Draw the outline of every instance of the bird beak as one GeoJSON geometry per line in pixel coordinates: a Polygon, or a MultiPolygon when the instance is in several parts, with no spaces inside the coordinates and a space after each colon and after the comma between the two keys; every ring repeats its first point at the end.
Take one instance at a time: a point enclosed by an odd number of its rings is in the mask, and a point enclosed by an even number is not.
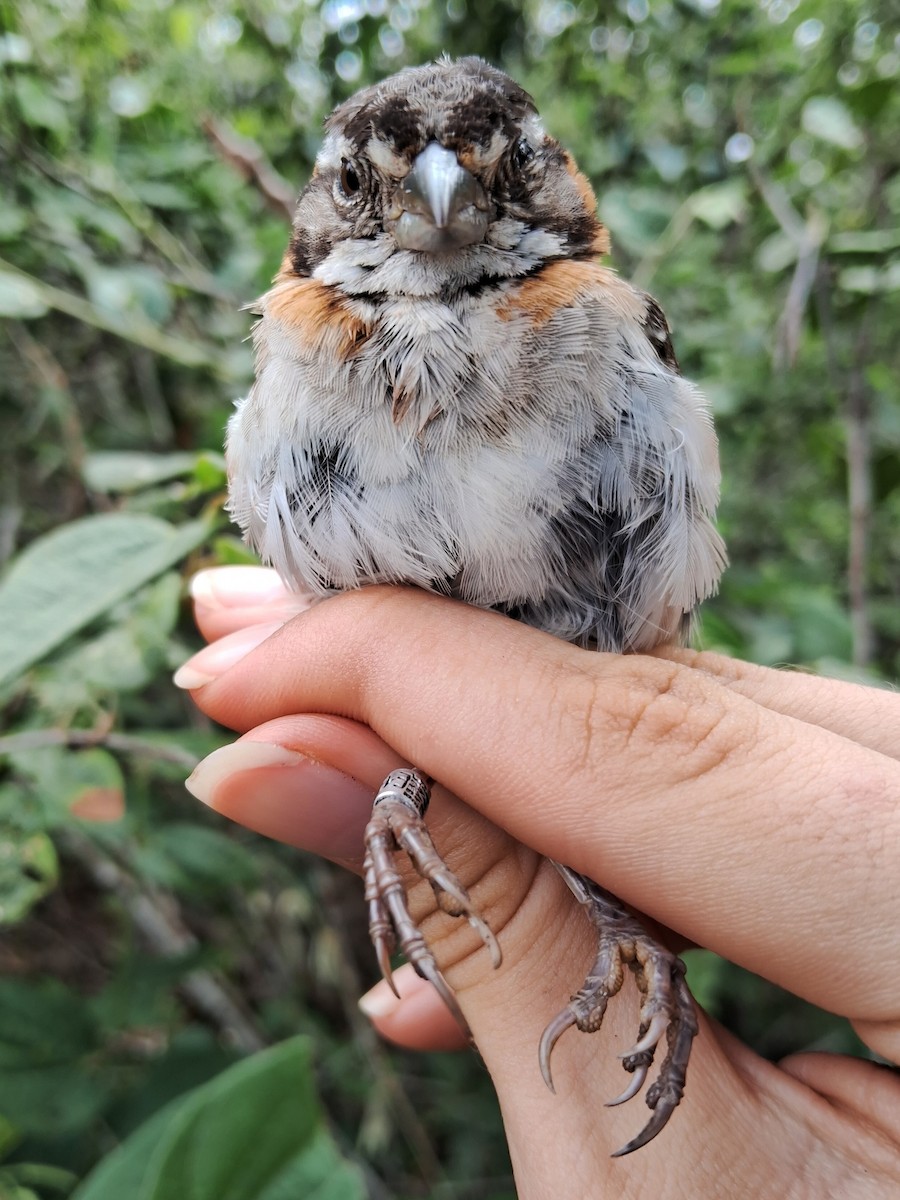
{"type": "Polygon", "coordinates": [[[416,157],[408,174],[398,185],[391,214],[395,238],[402,248],[432,253],[445,253],[483,241],[490,220],[488,199],[482,186],[472,174],[460,164],[455,153],[433,141],[416,157]]]}

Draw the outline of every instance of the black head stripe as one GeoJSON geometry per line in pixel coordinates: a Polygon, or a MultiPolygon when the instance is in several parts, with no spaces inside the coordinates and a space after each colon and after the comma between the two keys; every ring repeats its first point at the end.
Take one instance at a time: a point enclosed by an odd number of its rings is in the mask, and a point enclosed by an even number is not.
{"type": "Polygon", "coordinates": [[[360,151],[373,135],[393,146],[398,154],[414,152],[421,148],[423,130],[420,111],[412,106],[408,97],[401,94],[395,94],[377,98],[360,108],[349,120],[342,131],[360,151]]]}
{"type": "Polygon", "coordinates": [[[422,149],[429,140],[436,138],[446,145],[487,144],[498,130],[512,137],[527,115],[537,111],[532,98],[504,73],[478,58],[466,57],[453,62],[447,60],[403,71],[380,84],[362,91],[334,111],[325,123],[328,130],[340,130],[360,151],[372,135],[392,146],[398,154],[410,156],[422,149]]]}

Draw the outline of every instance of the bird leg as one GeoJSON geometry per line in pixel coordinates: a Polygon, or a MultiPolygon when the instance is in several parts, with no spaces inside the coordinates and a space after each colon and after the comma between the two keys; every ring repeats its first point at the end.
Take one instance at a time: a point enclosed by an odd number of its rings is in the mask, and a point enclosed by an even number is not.
{"type": "Polygon", "coordinates": [[[405,851],[417,873],[431,884],[439,907],[451,916],[465,916],[489,949],[494,968],[499,967],[503,955],[492,932],[473,906],[467,891],[437,852],[424,822],[424,815],[430,801],[430,780],[417,770],[402,768],[390,773],[374,798],[372,815],[365,833],[364,881],[369,917],[369,929],[383,976],[396,994],[389,956],[398,947],[420,976],[431,982],[464,1031],[469,1034],[468,1027],[451,988],[438,968],[436,961],[409,910],[403,882],[393,863],[393,850],[401,849],[405,851]]]}
{"type": "Polygon", "coordinates": [[[598,931],[598,950],[596,960],[581,989],[571,997],[570,1004],[551,1021],[542,1035],[539,1052],[540,1068],[548,1088],[554,1091],[550,1067],[551,1052],[562,1034],[574,1024],[585,1033],[599,1030],[609,1001],[623,986],[626,965],[633,973],[642,997],[638,1041],[620,1056],[623,1068],[634,1076],[629,1086],[607,1106],[622,1104],[641,1091],[657,1047],[665,1032],[667,1051],[657,1078],[647,1091],[645,1101],[654,1113],[642,1131],[612,1156],[622,1157],[645,1145],[662,1130],[682,1098],[692,1041],[699,1029],[693,1001],[686,984],[684,962],[656,941],[615,897],[584,876],[560,864],[554,864],[598,931]]]}
{"type": "MultiPolygon", "coordinates": [[[[637,1094],[643,1086],[664,1033],[668,1049],[656,1080],[648,1088],[645,1099],[653,1114],[641,1133],[613,1155],[618,1158],[643,1146],[660,1132],[681,1100],[692,1041],[699,1029],[693,1003],[685,981],[684,963],[649,935],[616,898],[589,879],[560,864],[554,864],[598,931],[598,957],[580,990],[546,1028],[540,1040],[539,1063],[546,1085],[554,1091],[549,1060],[558,1040],[573,1024],[585,1033],[599,1030],[609,1001],[623,986],[627,966],[632,972],[643,997],[637,1043],[620,1056],[623,1068],[633,1076],[630,1084],[609,1105],[622,1104],[637,1094]]],[[[450,915],[465,916],[487,946],[495,969],[501,964],[501,951],[493,934],[473,906],[467,891],[436,850],[423,820],[430,800],[430,780],[416,769],[404,768],[391,772],[376,795],[365,837],[364,879],[370,932],[383,976],[396,994],[389,955],[398,947],[421,977],[432,983],[465,1032],[469,1030],[454,995],[409,910],[405,888],[393,860],[394,851],[404,849],[417,873],[431,884],[439,907],[450,915]]]]}

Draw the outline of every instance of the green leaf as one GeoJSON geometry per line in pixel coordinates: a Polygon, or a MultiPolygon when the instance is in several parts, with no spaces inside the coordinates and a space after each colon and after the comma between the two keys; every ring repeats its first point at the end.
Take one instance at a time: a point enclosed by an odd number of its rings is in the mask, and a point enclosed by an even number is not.
{"type": "Polygon", "coordinates": [[[863,134],[854,121],[850,112],[840,99],[834,96],[816,96],[809,99],[804,106],[801,115],[801,123],[804,130],[810,134],[848,151],[856,149],[863,144],[863,134]]]}
{"type": "Polygon", "coordinates": [[[10,978],[0,979],[0,1071],[66,1064],[92,1050],[96,1043],[96,1029],[86,1001],[74,992],[52,979],[33,984],[10,978]]]}
{"type": "Polygon", "coordinates": [[[169,183],[136,180],[133,184],[135,194],[145,203],[154,208],[177,211],[189,211],[196,208],[196,200],[184,189],[169,183]]]}
{"type": "Polygon", "coordinates": [[[900,247],[900,228],[893,229],[850,231],[832,234],[828,242],[829,250],[839,253],[882,254],[893,249],[900,247]]]}
{"type": "Polygon", "coordinates": [[[615,186],[608,189],[602,196],[600,203],[600,216],[610,229],[615,239],[621,242],[630,252],[641,253],[662,234],[676,207],[670,195],[645,188],[630,188],[615,186]]]}
{"type": "Polygon", "coordinates": [[[20,1134],[12,1123],[5,1116],[0,1115],[0,1160],[6,1159],[11,1151],[20,1142],[20,1134]]]}
{"type": "Polygon", "coordinates": [[[49,310],[36,285],[23,276],[0,270],[0,317],[7,317],[25,319],[40,317],[46,314],[49,310]]]}
{"type": "Polygon", "coordinates": [[[65,134],[68,130],[68,119],[65,106],[51,93],[47,81],[42,81],[29,75],[19,75],[15,82],[15,91],[23,118],[31,126],[45,128],[59,134],[65,134]]]}
{"type": "Polygon", "coordinates": [[[762,241],[757,250],[756,261],[761,269],[770,273],[779,273],[796,262],[798,255],[798,249],[796,241],[779,231],[770,235],[762,241]]]}
{"type": "Polygon", "coordinates": [[[314,1090],[308,1040],[296,1037],[236,1065],[213,1080],[167,1106],[95,1168],[71,1200],[174,1200],[294,1200],[299,1196],[328,1200],[361,1200],[365,1193],[359,1173],[341,1158],[324,1127],[314,1090]]]}
{"type": "Polygon", "coordinates": [[[722,230],[729,225],[742,220],[746,211],[746,188],[743,180],[737,179],[707,186],[694,193],[690,199],[690,206],[693,216],[716,231],[722,230]]]}
{"type": "Polygon", "coordinates": [[[202,455],[195,452],[177,452],[162,454],[134,451],[98,451],[87,455],[83,467],[83,475],[86,485],[93,491],[108,493],[132,493],[168,480],[185,476],[196,470],[202,455]]]}
{"type": "Polygon", "coordinates": [[[220,453],[208,450],[200,453],[196,460],[195,473],[195,481],[198,487],[204,491],[211,491],[225,487],[227,483],[227,473],[224,456],[220,453]]]}
{"type": "Polygon", "coordinates": [[[45,746],[28,750],[16,750],[7,756],[19,774],[29,779],[44,809],[46,825],[53,827],[74,817],[89,821],[111,821],[120,819],[124,810],[124,780],[118,762],[107,750],[97,747],[75,750],[58,746],[45,746]]]}
{"type": "Polygon", "coordinates": [[[23,837],[20,831],[0,826],[0,924],[13,924],[21,920],[35,904],[55,887],[58,879],[58,860],[53,843],[46,834],[36,833],[23,837]]]}
{"type": "Polygon", "coordinates": [[[16,240],[28,226],[28,216],[25,210],[7,201],[4,207],[0,207],[0,241],[16,240]]]}
{"type": "Polygon", "coordinates": [[[15,1072],[0,1070],[0,1108],[21,1132],[42,1137],[68,1135],[84,1131],[92,1124],[109,1100],[111,1080],[94,1073],[83,1060],[39,1068],[26,1068],[15,1072]]]}
{"type": "Polygon", "coordinates": [[[199,887],[248,886],[258,882],[259,865],[251,852],[223,831],[188,822],[173,822],[155,827],[137,853],[137,861],[142,870],[153,875],[156,881],[170,887],[190,889],[199,887]]]}
{"type": "Polygon", "coordinates": [[[4,1171],[0,1176],[0,1200],[41,1200],[40,1196],[30,1188],[20,1186],[14,1182],[8,1183],[4,1177],[8,1174],[4,1171]]]}
{"type": "Polygon", "coordinates": [[[900,261],[888,264],[884,269],[871,266],[848,267],[838,273],[838,284],[844,291],[866,294],[894,291],[900,289],[900,261]]]}
{"type": "MultiPolygon", "coordinates": [[[[42,1189],[67,1195],[78,1181],[77,1176],[71,1172],[51,1164],[26,1162],[16,1162],[8,1165],[0,1175],[0,1180],[10,1179],[21,1186],[33,1184],[42,1189]]],[[[35,1200],[40,1200],[37,1194],[30,1191],[21,1193],[35,1196],[35,1200]]],[[[0,1189],[0,1195],[6,1200],[6,1195],[0,1189]]]]}
{"type": "Polygon", "coordinates": [[[62,527],[33,543],[16,559],[0,585],[0,683],[15,678],[101,614],[185,556],[205,538],[211,527],[201,519],[176,528],[154,517],[129,514],[110,514],[85,518],[62,527]]]}

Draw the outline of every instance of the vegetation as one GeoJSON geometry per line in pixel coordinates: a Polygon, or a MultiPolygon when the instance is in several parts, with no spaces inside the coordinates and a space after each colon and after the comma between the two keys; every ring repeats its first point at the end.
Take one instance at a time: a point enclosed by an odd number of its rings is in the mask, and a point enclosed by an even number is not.
{"type": "MultiPolygon", "coordinates": [[[[713,398],[726,479],[721,518],[734,563],[705,619],[705,643],[767,663],[784,662],[877,680],[900,672],[900,401],[900,16],[891,0],[446,0],[157,0],[1,0],[0,14],[0,496],[0,924],[0,1198],[156,1199],[190,1196],[260,1200],[299,1196],[511,1197],[502,1133],[487,1079],[472,1058],[404,1055],[382,1048],[356,1013],[355,998],[374,978],[357,883],[199,812],[183,791],[185,773],[226,735],[203,722],[167,679],[196,641],[183,599],[185,578],[202,563],[246,560],[221,511],[223,422],[251,375],[244,305],[265,288],[284,249],[289,198],[308,176],[325,112],[359,85],[443,51],[485,54],[525,84],[596,186],[619,268],[656,294],[671,318],[682,366],[713,398]]],[[[854,1048],[845,1026],[698,952],[691,968],[695,992],[764,1054],[815,1046],[854,1048]]]]}

